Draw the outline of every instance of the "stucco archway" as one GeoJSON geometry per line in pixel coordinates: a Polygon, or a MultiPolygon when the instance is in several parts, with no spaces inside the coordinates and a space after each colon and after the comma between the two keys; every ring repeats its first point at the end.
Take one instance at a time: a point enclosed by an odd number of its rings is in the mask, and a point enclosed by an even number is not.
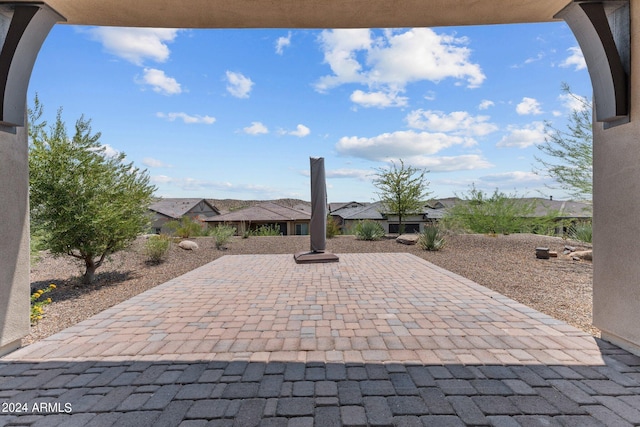
{"type": "Polygon", "coordinates": [[[640,179],[640,151],[635,146],[640,123],[633,115],[637,100],[629,96],[640,84],[633,71],[640,63],[631,53],[640,32],[640,10],[635,10],[629,1],[607,0],[531,0],[515,2],[508,0],[402,0],[390,3],[384,0],[284,0],[275,2],[264,0],[195,0],[187,4],[177,0],[142,0],[134,2],[122,0],[50,0],[44,3],[0,2],[0,154],[0,198],[3,206],[0,217],[0,354],[17,347],[22,337],[28,333],[29,277],[29,247],[27,141],[24,125],[26,94],[30,74],[40,46],[55,23],[113,26],[187,28],[338,28],[434,26],[538,22],[566,19],[585,53],[594,89],[596,123],[594,127],[594,210],[596,253],[594,264],[594,322],[603,332],[603,337],[630,349],[640,350],[640,285],[640,263],[635,261],[640,252],[634,237],[640,229],[636,214],[640,211],[637,183],[640,179]]]}

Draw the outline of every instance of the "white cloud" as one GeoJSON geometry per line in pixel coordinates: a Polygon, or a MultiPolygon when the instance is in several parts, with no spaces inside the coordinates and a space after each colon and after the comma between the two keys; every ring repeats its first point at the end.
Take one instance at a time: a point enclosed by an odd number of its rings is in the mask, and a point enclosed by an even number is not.
{"type": "Polygon", "coordinates": [[[401,92],[408,83],[426,80],[436,82],[449,78],[464,81],[471,88],[480,86],[485,78],[479,65],[470,61],[471,50],[466,46],[469,40],[444,34],[439,34],[428,28],[415,28],[405,31],[385,30],[381,36],[374,38],[374,33],[367,29],[344,29],[323,31],[319,38],[325,61],[331,68],[332,74],[321,77],[316,83],[316,90],[322,92],[346,83],[358,83],[366,85],[370,88],[382,88],[383,92],[401,92]]]}
{"type": "Polygon", "coordinates": [[[516,110],[517,114],[522,115],[537,115],[542,114],[542,110],[541,110],[539,101],[533,98],[527,97],[523,97],[522,101],[516,106],[516,110]]]}
{"type": "Polygon", "coordinates": [[[512,186],[537,185],[545,182],[546,178],[542,176],[529,171],[509,171],[511,172],[506,172],[487,175],[480,177],[479,180],[483,182],[496,184],[499,183],[498,187],[512,186]]]}
{"type": "Polygon", "coordinates": [[[185,124],[212,124],[217,120],[213,117],[207,115],[203,116],[199,115],[190,115],[186,113],[182,112],[175,112],[165,113],[159,112],[155,114],[157,117],[165,119],[172,122],[177,119],[181,119],[185,124]]]}
{"type": "Polygon", "coordinates": [[[574,67],[574,70],[577,71],[582,70],[587,68],[586,62],[580,47],[575,46],[568,49],[570,54],[560,65],[560,67],[567,68],[574,67]]]}
{"type": "Polygon", "coordinates": [[[283,53],[284,48],[290,46],[292,33],[288,31],[288,35],[285,37],[283,36],[278,38],[276,42],[276,52],[278,55],[282,55],[283,53]]]}
{"type": "Polygon", "coordinates": [[[306,126],[301,124],[297,124],[296,130],[287,132],[287,134],[294,136],[300,137],[304,137],[309,135],[310,133],[310,129],[306,126]]]}
{"type": "Polygon", "coordinates": [[[424,110],[419,109],[411,112],[407,115],[406,120],[408,124],[411,128],[436,132],[443,132],[461,135],[476,136],[483,136],[499,130],[495,124],[488,122],[490,116],[471,116],[468,112],[462,111],[458,111],[447,114],[440,111],[424,110]]]}
{"type": "Polygon", "coordinates": [[[408,131],[398,131],[391,133],[385,133],[371,138],[347,137],[342,137],[336,145],[336,149],[340,154],[378,161],[387,161],[400,158],[407,158],[412,156],[431,155],[454,145],[472,145],[476,142],[471,139],[439,133],[435,133],[408,131]]]}
{"type": "MultiPolygon", "coordinates": [[[[360,169],[354,169],[343,168],[339,169],[335,169],[326,171],[325,175],[327,179],[355,179],[363,181],[370,181],[372,174],[372,170],[360,169]]],[[[309,177],[311,172],[308,170],[301,170],[300,173],[301,175],[309,177]]]]}
{"type": "Polygon", "coordinates": [[[467,155],[451,156],[415,156],[404,159],[405,163],[410,164],[415,167],[423,168],[433,172],[450,172],[466,170],[486,169],[495,166],[480,155],[472,154],[467,155]]]}
{"type": "Polygon", "coordinates": [[[495,106],[495,104],[493,101],[489,100],[482,100],[478,107],[479,110],[485,110],[490,108],[491,107],[495,106]]]}
{"type": "Polygon", "coordinates": [[[429,100],[427,101],[432,101],[436,99],[436,94],[434,91],[430,90],[424,95],[424,99],[429,100]]]}
{"type": "Polygon", "coordinates": [[[114,158],[120,155],[121,153],[120,151],[114,148],[110,145],[109,144],[105,144],[101,146],[105,149],[104,150],[103,152],[105,156],[110,158],[114,158]]]}
{"type": "Polygon", "coordinates": [[[96,27],[87,30],[91,38],[101,43],[106,51],[114,55],[124,59],[138,66],[142,66],[145,60],[149,59],[156,62],[165,62],[171,53],[166,43],[172,42],[177,35],[178,30],[174,29],[154,28],[132,28],[110,27],[96,27]]]}
{"type": "Polygon", "coordinates": [[[408,99],[407,97],[398,96],[398,93],[386,92],[378,91],[365,93],[361,90],[355,90],[350,97],[351,101],[364,107],[376,107],[380,108],[393,107],[402,107],[407,105],[408,99]]]}
{"type": "Polygon", "coordinates": [[[586,97],[574,94],[568,93],[562,93],[558,98],[566,108],[570,111],[580,111],[591,108],[590,102],[586,97]]]}
{"type": "Polygon", "coordinates": [[[181,85],[173,78],[165,75],[164,71],[151,68],[144,68],[144,74],[141,80],[138,80],[138,83],[145,84],[151,86],[153,91],[159,93],[166,95],[180,94],[182,91],[181,85]]]}
{"type": "Polygon", "coordinates": [[[540,61],[541,60],[546,56],[544,52],[539,52],[535,57],[531,57],[526,59],[524,62],[524,64],[529,64],[540,61]]]}
{"type": "Polygon", "coordinates": [[[243,132],[247,134],[254,135],[266,134],[269,133],[268,129],[265,125],[260,122],[252,122],[251,126],[250,126],[243,128],[243,132]]]}
{"type": "Polygon", "coordinates": [[[157,176],[152,176],[150,177],[150,181],[154,184],[167,184],[172,182],[173,180],[174,179],[165,175],[155,175],[157,176]]]}
{"type": "Polygon", "coordinates": [[[121,153],[120,151],[114,148],[109,144],[104,144],[97,147],[90,149],[90,151],[96,152],[101,154],[105,157],[110,158],[114,158],[118,157],[121,153]]]}
{"type": "Polygon", "coordinates": [[[249,193],[259,195],[262,197],[277,197],[282,196],[283,192],[270,187],[262,185],[246,184],[236,184],[229,182],[214,181],[198,179],[188,177],[184,178],[175,178],[164,175],[151,176],[150,181],[154,184],[174,185],[185,191],[213,191],[239,193],[249,193]]]}
{"type": "Polygon", "coordinates": [[[545,140],[545,128],[543,122],[534,122],[523,127],[508,126],[509,134],[503,137],[497,144],[498,147],[510,147],[525,148],[534,145],[543,143],[545,140]]]}
{"type": "Polygon", "coordinates": [[[226,75],[228,83],[227,88],[226,86],[228,92],[235,97],[240,98],[248,98],[251,90],[254,84],[251,79],[243,75],[244,74],[228,71],[227,70],[226,75]]]}
{"type": "Polygon", "coordinates": [[[316,85],[316,90],[323,91],[341,84],[346,83],[360,82],[364,83],[366,79],[360,74],[362,67],[356,57],[357,51],[366,50],[370,49],[372,43],[370,30],[366,29],[345,29],[341,30],[326,30],[322,32],[319,38],[324,54],[324,60],[330,67],[335,75],[322,77],[316,85]]]}
{"type": "Polygon", "coordinates": [[[142,164],[148,167],[157,168],[167,168],[172,167],[172,166],[160,160],[153,158],[149,157],[146,157],[142,159],[142,164]]]}

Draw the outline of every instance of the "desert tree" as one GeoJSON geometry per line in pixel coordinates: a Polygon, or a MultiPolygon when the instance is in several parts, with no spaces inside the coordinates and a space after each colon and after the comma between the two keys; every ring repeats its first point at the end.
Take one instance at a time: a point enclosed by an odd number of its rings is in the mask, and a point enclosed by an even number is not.
{"type": "Polygon", "coordinates": [[[592,123],[592,104],[584,98],[572,93],[568,85],[563,84],[562,90],[577,103],[578,107],[574,108],[570,114],[566,129],[558,129],[548,122],[545,125],[545,142],[537,147],[545,156],[534,156],[537,166],[533,168],[536,173],[548,176],[556,181],[559,187],[568,192],[575,199],[592,200],[592,166],[593,146],[592,123]]]}
{"type": "Polygon", "coordinates": [[[558,213],[543,206],[539,207],[537,200],[520,197],[516,193],[508,194],[500,191],[496,188],[491,195],[471,185],[470,191],[458,197],[460,201],[448,209],[444,222],[452,229],[460,229],[474,233],[499,234],[507,234],[523,232],[534,232],[546,234],[553,230],[555,219],[558,213]]]}
{"type": "Polygon", "coordinates": [[[379,198],[387,212],[393,214],[398,215],[399,227],[399,232],[403,233],[404,229],[403,222],[403,218],[409,214],[418,212],[421,208],[426,199],[432,193],[427,190],[429,183],[425,177],[427,171],[410,166],[406,166],[401,158],[399,167],[395,162],[391,162],[391,168],[377,168],[373,180],[373,184],[378,189],[378,193],[379,198]]]}
{"type": "Polygon", "coordinates": [[[69,137],[62,115],[62,108],[57,111],[55,124],[50,127],[42,119],[43,107],[36,96],[33,108],[29,110],[29,137],[30,197],[32,225],[42,239],[42,247],[49,250],[53,255],[68,255],[83,261],[85,270],[81,283],[88,284],[93,281],[96,270],[109,255],[128,246],[135,238],[149,226],[148,207],[156,187],[150,184],[148,173],[126,163],[124,152],[109,156],[99,141],[101,133],[92,133],[91,122],[82,116],[76,121],[73,136],[69,137]]]}

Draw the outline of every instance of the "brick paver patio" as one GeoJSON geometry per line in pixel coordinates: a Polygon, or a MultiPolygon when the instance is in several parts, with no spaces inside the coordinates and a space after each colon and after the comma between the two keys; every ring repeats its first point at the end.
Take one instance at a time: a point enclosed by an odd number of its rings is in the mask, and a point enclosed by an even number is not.
{"type": "Polygon", "coordinates": [[[640,426],[640,358],[463,278],[409,254],[343,254],[339,263],[297,265],[291,255],[227,256],[144,293],[57,334],[0,359],[0,425],[67,426],[336,426],[462,426],[471,425],[518,426],[640,426]]]}

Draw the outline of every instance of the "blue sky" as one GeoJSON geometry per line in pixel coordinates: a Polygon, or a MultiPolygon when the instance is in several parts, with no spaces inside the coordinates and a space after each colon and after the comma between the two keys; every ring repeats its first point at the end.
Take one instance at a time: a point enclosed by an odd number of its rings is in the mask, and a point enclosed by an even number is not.
{"type": "Polygon", "coordinates": [[[490,193],[495,188],[520,195],[566,197],[561,191],[548,190],[549,179],[533,174],[534,156],[541,154],[536,145],[544,142],[544,121],[562,129],[574,104],[561,91],[562,83],[568,83],[575,94],[592,97],[589,76],[575,38],[564,22],[538,24],[431,28],[336,30],[190,30],[55,26],[39,53],[29,87],[29,103],[37,92],[45,108],[45,116],[51,123],[59,106],[70,130],[80,114],[92,120],[93,130],[102,132],[101,142],[111,150],[125,152],[128,161],[148,170],[159,196],[250,199],[297,198],[309,200],[309,156],[325,158],[329,201],[376,200],[371,174],[401,158],[407,164],[426,169],[433,197],[446,197],[467,192],[471,184],[490,193]]]}

